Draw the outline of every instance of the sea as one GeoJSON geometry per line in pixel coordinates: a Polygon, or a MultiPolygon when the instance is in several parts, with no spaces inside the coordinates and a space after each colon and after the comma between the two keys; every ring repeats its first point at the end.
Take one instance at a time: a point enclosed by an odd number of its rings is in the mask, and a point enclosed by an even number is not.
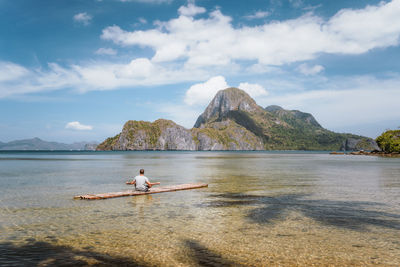
{"type": "Polygon", "coordinates": [[[1,151],[0,156],[0,266],[240,266],[400,266],[400,159],[353,155],[331,155],[326,152],[286,151],[251,152],[203,152],[131,151],[117,152],[1,151]],[[77,200],[72,197],[83,194],[113,192],[133,189],[124,182],[137,175],[142,167],[151,182],[160,182],[161,186],[189,183],[208,183],[207,188],[148,195],[100,200],[77,200]]]}

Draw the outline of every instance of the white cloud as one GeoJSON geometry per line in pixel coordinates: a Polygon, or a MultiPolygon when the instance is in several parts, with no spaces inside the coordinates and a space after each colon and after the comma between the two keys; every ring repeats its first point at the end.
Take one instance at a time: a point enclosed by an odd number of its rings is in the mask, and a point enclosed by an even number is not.
{"type": "MultiPolygon", "coordinates": [[[[223,76],[216,76],[209,79],[203,83],[198,83],[193,85],[187,90],[185,95],[184,102],[188,105],[192,106],[197,105],[204,105],[209,103],[214,97],[218,91],[230,87],[223,76]]],[[[269,94],[264,87],[258,84],[246,83],[240,83],[238,87],[248,93],[252,98],[263,97],[267,96],[269,94]]]]}
{"type": "Polygon", "coordinates": [[[267,96],[268,94],[267,90],[262,86],[258,84],[253,84],[245,82],[246,83],[240,83],[238,87],[238,88],[243,90],[247,92],[252,98],[267,96]]]}
{"type": "Polygon", "coordinates": [[[96,50],[95,54],[102,55],[116,55],[117,53],[117,51],[111,48],[98,48],[100,49],[96,50]]]}
{"type": "Polygon", "coordinates": [[[270,12],[266,11],[258,11],[253,14],[245,16],[243,17],[249,20],[264,18],[269,16],[270,14],[270,12]]]}
{"type": "Polygon", "coordinates": [[[117,69],[116,75],[117,77],[122,78],[140,78],[138,79],[150,77],[154,72],[154,70],[155,66],[146,58],[140,58],[138,59],[132,60],[129,64],[124,66],[118,70],[117,69]]]}
{"type": "MultiPolygon", "coordinates": [[[[48,64],[48,70],[45,71],[41,69],[27,69],[19,65],[12,63],[6,63],[7,68],[4,68],[8,78],[7,80],[0,80],[0,98],[16,95],[27,94],[31,93],[56,90],[70,86],[75,86],[79,84],[81,80],[79,74],[67,69],[61,67],[57,64],[53,63],[48,64]],[[12,66],[11,71],[10,70],[10,66],[12,66]]],[[[2,70],[0,63],[0,71],[2,70]]]]}
{"type": "Polygon", "coordinates": [[[218,91],[229,87],[224,77],[222,76],[216,76],[211,78],[207,81],[203,83],[198,83],[190,87],[186,92],[184,102],[189,105],[195,105],[208,104],[212,99],[218,91]]]}
{"type": "Polygon", "coordinates": [[[5,70],[0,75],[0,98],[46,91],[53,91],[67,88],[76,90],[82,93],[95,90],[113,90],[125,87],[147,86],[171,84],[182,82],[203,80],[210,74],[200,69],[175,69],[174,66],[163,66],[155,64],[146,58],[137,58],[126,64],[96,61],[92,61],[82,65],[71,65],[66,68],[54,63],[48,64],[48,69],[26,69],[19,65],[12,63],[8,63],[5,65],[0,64],[0,71],[5,70]],[[12,71],[9,70],[12,65],[12,71]]]}
{"type": "Polygon", "coordinates": [[[19,65],[9,62],[0,61],[0,82],[4,82],[9,81],[16,80],[25,76],[29,74],[29,70],[19,65]]]}
{"type": "Polygon", "coordinates": [[[92,19],[92,16],[90,15],[85,12],[81,13],[79,13],[73,16],[74,21],[80,23],[81,23],[86,26],[89,25],[92,19]]]}
{"type": "Polygon", "coordinates": [[[187,66],[194,67],[227,65],[240,60],[253,60],[265,65],[279,65],[313,59],[322,53],[339,54],[359,54],[364,53],[372,49],[398,45],[400,33],[400,0],[394,0],[387,3],[382,3],[376,6],[368,6],[363,9],[343,9],[327,21],[310,13],[295,19],[269,22],[258,26],[244,26],[237,28],[233,26],[231,17],[224,15],[218,10],[211,12],[208,18],[196,19],[182,15],[168,21],[158,23],[156,28],[143,31],[125,31],[117,26],[106,27],[103,31],[102,38],[125,46],[138,45],[152,48],[155,52],[153,60],[159,62],[173,61],[184,58],[187,66]]]}
{"type": "Polygon", "coordinates": [[[191,17],[197,15],[197,14],[201,14],[206,12],[206,9],[202,7],[197,6],[193,3],[188,2],[187,6],[182,6],[178,9],[178,13],[181,15],[191,17]]]}
{"type": "MultiPolygon", "coordinates": [[[[400,33],[400,0],[389,2],[356,10],[344,9],[328,20],[310,14],[291,20],[269,22],[263,25],[234,27],[231,17],[223,15],[220,10],[211,11],[206,18],[196,18],[183,15],[165,22],[160,22],[150,30],[126,31],[117,26],[106,27],[100,37],[125,47],[130,46],[150,47],[155,51],[152,58],[132,58],[124,62],[89,61],[85,63],[62,66],[51,62],[46,69],[28,69],[17,64],[8,62],[0,64],[0,70],[5,70],[0,75],[0,98],[14,95],[70,88],[84,92],[94,90],[110,90],[126,87],[149,86],[203,81],[217,73],[225,75],[270,73],[275,72],[279,65],[312,59],[323,53],[356,54],[363,53],[375,48],[389,46],[398,44],[400,33]],[[249,62],[249,67],[241,66],[242,61],[249,62]]],[[[320,66],[309,67],[306,65],[298,69],[310,75],[322,70],[320,66]]],[[[98,53],[113,53],[112,50],[99,50],[98,53]]]]}
{"type": "Polygon", "coordinates": [[[297,69],[297,71],[305,75],[315,75],[323,71],[324,69],[324,67],[320,65],[309,66],[308,64],[304,63],[300,65],[299,65],[297,69]]]}
{"type": "Polygon", "coordinates": [[[93,128],[92,126],[88,125],[84,125],[77,121],[75,121],[67,123],[65,127],[66,129],[79,130],[92,130],[93,128]]]}

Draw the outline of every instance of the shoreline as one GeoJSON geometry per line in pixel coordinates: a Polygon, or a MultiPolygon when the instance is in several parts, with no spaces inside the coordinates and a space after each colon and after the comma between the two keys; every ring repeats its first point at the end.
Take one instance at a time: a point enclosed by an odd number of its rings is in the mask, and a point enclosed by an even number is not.
{"type": "Polygon", "coordinates": [[[396,152],[391,153],[387,153],[378,151],[374,151],[370,152],[366,151],[359,151],[349,152],[349,153],[333,151],[333,152],[328,153],[331,155],[360,155],[371,156],[390,157],[396,157],[394,158],[400,157],[400,153],[396,152]]]}

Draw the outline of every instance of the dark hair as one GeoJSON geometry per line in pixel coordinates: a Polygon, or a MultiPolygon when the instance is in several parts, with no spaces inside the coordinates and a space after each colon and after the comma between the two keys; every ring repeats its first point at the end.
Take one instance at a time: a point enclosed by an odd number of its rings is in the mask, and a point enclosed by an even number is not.
{"type": "Polygon", "coordinates": [[[144,169],[140,169],[140,174],[144,174],[144,169]]]}

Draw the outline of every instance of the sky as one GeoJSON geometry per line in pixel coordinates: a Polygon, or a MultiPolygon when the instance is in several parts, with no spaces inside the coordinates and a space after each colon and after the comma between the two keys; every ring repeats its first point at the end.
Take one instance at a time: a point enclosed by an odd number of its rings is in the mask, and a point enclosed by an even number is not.
{"type": "Polygon", "coordinates": [[[0,0],[0,141],[7,142],[12,140],[38,137],[45,140],[69,143],[80,141],[101,141],[120,132],[125,122],[129,120],[153,121],[160,118],[169,119],[187,128],[192,128],[196,120],[219,90],[229,87],[237,87],[246,91],[261,106],[278,105],[284,108],[311,113],[323,127],[333,131],[357,134],[375,138],[388,129],[400,128],[400,0],[385,1],[365,0],[249,0],[245,1],[203,0],[192,1],[174,0],[0,0]]]}

